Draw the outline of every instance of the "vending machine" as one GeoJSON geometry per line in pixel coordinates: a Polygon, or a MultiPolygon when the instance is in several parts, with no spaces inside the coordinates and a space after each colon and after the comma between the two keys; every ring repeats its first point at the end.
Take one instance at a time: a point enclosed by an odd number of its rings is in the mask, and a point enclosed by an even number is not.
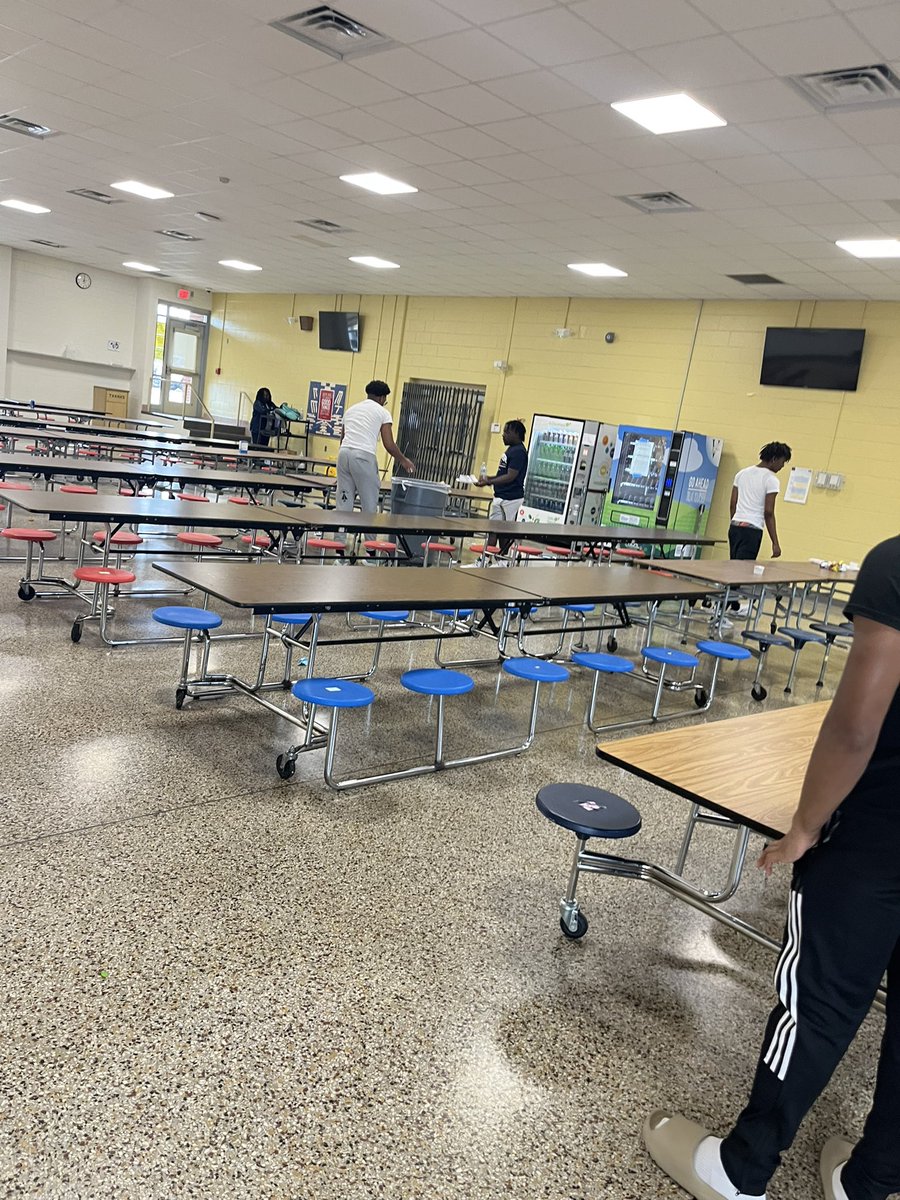
{"type": "Polygon", "coordinates": [[[605,493],[609,486],[612,457],[616,439],[616,426],[534,413],[531,422],[529,445],[529,462],[519,520],[538,522],[576,524],[582,522],[599,523],[605,493]]]}
{"type": "Polygon", "coordinates": [[[602,519],[603,524],[635,527],[635,540],[640,541],[639,529],[644,528],[664,528],[699,534],[705,532],[722,450],[722,440],[691,432],[622,426],[618,430],[612,468],[612,483],[605,500],[602,519]]]}

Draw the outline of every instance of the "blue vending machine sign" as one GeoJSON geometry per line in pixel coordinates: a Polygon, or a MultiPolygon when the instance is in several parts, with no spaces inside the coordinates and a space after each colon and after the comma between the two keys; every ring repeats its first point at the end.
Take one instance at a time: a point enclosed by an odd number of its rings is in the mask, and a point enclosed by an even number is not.
{"type": "Polygon", "coordinates": [[[342,427],[347,389],[347,385],[310,381],[307,408],[307,418],[311,424],[310,431],[317,435],[333,437],[339,435],[342,427]]]}

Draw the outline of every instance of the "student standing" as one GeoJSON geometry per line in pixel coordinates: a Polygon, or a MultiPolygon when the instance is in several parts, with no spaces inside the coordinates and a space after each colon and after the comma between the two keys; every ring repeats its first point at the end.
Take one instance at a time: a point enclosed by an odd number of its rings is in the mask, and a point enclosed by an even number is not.
{"type": "Polygon", "coordinates": [[[819,1167],[826,1200],[883,1200],[900,1191],[900,859],[900,807],[896,782],[900,776],[900,535],[874,548],[865,560],[845,612],[852,619],[854,635],[844,673],[812,753],[791,828],[784,838],[767,846],[757,864],[768,873],[776,863],[794,864],[784,947],[775,974],[778,1002],[770,1016],[749,1102],[723,1142],[680,1115],[657,1111],[644,1122],[644,1141],[654,1161],[698,1200],[744,1200],[761,1196],[806,1113],[829,1080],[868,1011],[885,971],[890,994],[872,1107],[857,1145],[834,1136],[824,1144],[819,1167]]]}
{"type": "Polygon", "coordinates": [[[269,446],[268,416],[276,410],[269,388],[263,387],[258,390],[253,404],[250,428],[251,443],[260,446],[269,446]]]}
{"type": "MultiPolygon", "coordinates": [[[[494,494],[489,513],[489,520],[517,521],[519,507],[524,496],[524,487],[528,464],[528,452],[524,444],[526,432],[525,426],[521,420],[511,420],[505,424],[502,434],[503,441],[506,448],[500,459],[497,474],[493,476],[482,474],[478,481],[478,486],[493,486],[494,494]]],[[[505,538],[500,540],[500,553],[506,553],[513,539],[505,538]]]]}
{"type": "Polygon", "coordinates": [[[372,380],[366,387],[366,398],[346,410],[344,417],[340,448],[337,459],[336,510],[352,511],[358,495],[361,512],[375,512],[378,508],[380,481],[376,451],[379,439],[387,452],[410,474],[414,473],[415,464],[402,454],[394,441],[391,430],[392,416],[385,406],[392,389],[383,380],[372,380]]]}
{"type": "Polygon", "coordinates": [[[775,519],[775,501],[780,489],[777,475],[791,458],[791,447],[784,443],[772,442],[762,447],[758,464],[739,470],[734,478],[730,506],[731,522],[729,528],[730,559],[735,560],[756,560],[761,546],[763,529],[768,531],[772,544],[772,558],[778,558],[781,554],[775,519]]]}

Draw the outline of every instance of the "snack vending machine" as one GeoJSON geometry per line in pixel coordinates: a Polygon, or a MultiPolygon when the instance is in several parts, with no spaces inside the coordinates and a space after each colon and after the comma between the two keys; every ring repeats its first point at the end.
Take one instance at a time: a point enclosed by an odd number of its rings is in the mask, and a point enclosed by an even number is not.
{"type": "Polygon", "coordinates": [[[599,523],[605,493],[609,486],[611,462],[616,438],[616,427],[594,421],[585,421],[534,413],[531,422],[529,445],[529,462],[519,519],[523,521],[576,524],[582,522],[599,523]]]}
{"type": "Polygon", "coordinates": [[[612,483],[604,504],[602,524],[635,527],[635,540],[640,541],[640,528],[664,528],[699,534],[705,533],[722,450],[722,440],[691,432],[621,426],[618,431],[612,467],[612,483]]]}

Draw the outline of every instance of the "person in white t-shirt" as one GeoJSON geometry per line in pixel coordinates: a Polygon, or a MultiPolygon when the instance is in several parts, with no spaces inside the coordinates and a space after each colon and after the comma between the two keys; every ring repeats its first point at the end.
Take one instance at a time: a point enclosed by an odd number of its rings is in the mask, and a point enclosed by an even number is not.
{"type": "Polygon", "coordinates": [[[366,387],[366,399],[353,405],[345,412],[340,447],[337,460],[336,510],[352,511],[358,495],[361,512],[375,512],[378,508],[380,481],[376,451],[379,439],[387,452],[410,474],[414,473],[415,464],[403,455],[394,441],[391,429],[392,417],[385,405],[391,390],[385,381],[373,380],[366,387]]]}
{"type": "Polygon", "coordinates": [[[775,519],[775,501],[780,489],[777,475],[791,458],[791,447],[784,443],[772,442],[762,447],[758,464],[739,470],[734,478],[730,506],[731,521],[729,529],[730,559],[735,560],[756,560],[761,546],[763,530],[767,530],[772,541],[772,558],[778,558],[781,554],[775,519]]]}

